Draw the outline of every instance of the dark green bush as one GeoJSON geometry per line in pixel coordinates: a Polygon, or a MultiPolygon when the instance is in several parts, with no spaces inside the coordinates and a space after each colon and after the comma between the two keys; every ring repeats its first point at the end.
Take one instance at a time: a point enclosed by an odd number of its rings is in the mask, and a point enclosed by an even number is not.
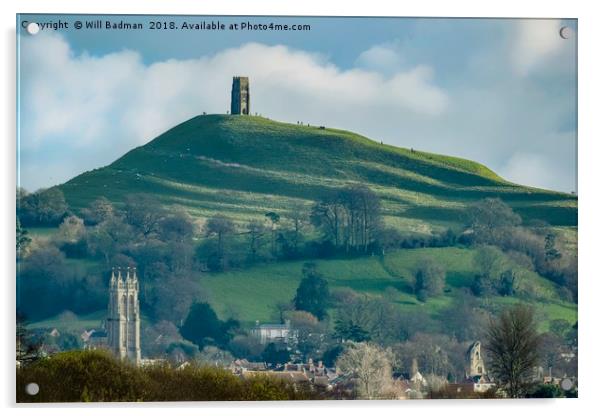
{"type": "Polygon", "coordinates": [[[322,398],[318,393],[310,390],[308,386],[297,385],[265,375],[258,375],[244,379],[221,368],[197,366],[193,364],[181,369],[175,369],[167,364],[138,368],[115,359],[109,353],[96,351],[72,351],[57,354],[17,370],[17,402],[122,402],[145,401],[184,401],[305,400],[322,398]],[[39,393],[33,397],[25,392],[26,384],[36,382],[40,387],[39,393]]]}

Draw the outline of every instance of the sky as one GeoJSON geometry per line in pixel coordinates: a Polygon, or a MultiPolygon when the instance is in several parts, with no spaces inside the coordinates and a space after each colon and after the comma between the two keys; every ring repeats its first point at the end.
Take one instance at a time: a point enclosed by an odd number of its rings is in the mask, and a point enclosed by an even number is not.
{"type": "Polygon", "coordinates": [[[18,185],[31,191],[59,184],[83,172],[109,164],[133,148],[144,144],[168,129],[200,113],[225,113],[229,108],[232,75],[250,77],[251,111],[279,121],[308,123],[349,130],[388,144],[477,160],[512,182],[566,192],[577,191],[577,72],[576,63],[576,20],[270,17],[18,15],[17,20],[18,88],[18,185]],[[310,31],[228,30],[230,23],[310,24],[310,31]],[[75,22],[100,21],[142,23],[142,30],[74,29],[75,22]],[[149,29],[153,21],[181,26],[185,23],[218,22],[226,25],[226,30],[149,29]],[[26,33],[23,22],[49,24],[34,36],[26,33]],[[561,26],[573,29],[568,40],[559,36],[561,26]],[[68,28],[52,29],[52,23],[68,23],[68,28]]]}

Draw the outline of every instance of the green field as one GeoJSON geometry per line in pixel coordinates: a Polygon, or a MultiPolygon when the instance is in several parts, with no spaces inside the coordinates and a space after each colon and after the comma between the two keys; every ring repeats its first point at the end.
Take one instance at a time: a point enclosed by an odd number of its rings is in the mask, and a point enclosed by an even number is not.
{"type": "MultiPolygon", "coordinates": [[[[436,318],[441,309],[449,306],[458,290],[469,285],[474,274],[473,258],[475,250],[456,248],[430,248],[424,249],[401,250],[388,254],[383,262],[378,256],[348,260],[315,260],[319,270],[327,280],[331,289],[348,288],[373,296],[382,296],[389,286],[400,291],[395,301],[404,311],[425,311],[436,318]],[[447,269],[446,292],[443,296],[429,299],[426,303],[419,302],[411,292],[411,277],[418,262],[427,257],[434,258],[447,269]]],[[[276,303],[292,299],[301,278],[302,261],[295,261],[258,266],[245,270],[203,275],[201,279],[202,286],[208,291],[210,303],[223,318],[233,316],[248,324],[256,320],[267,322],[274,320],[276,303]]],[[[561,301],[557,295],[555,285],[533,272],[522,269],[507,258],[505,266],[514,267],[520,275],[519,289],[528,287],[530,293],[525,302],[534,305],[540,315],[542,328],[546,328],[550,320],[559,319],[575,322],[577,318],[577,309],[575,304],[561,301]]],[[[495,296],[486,300],[492,308],[501,307],[518,299],[495,296]]]]}
{"type": "MultiPolygon", "coordinates": [[[[89,314],[84,315],[80,315],[68,313],[69,314],[62,313],[56,316],[43,320],[28,324],[28,328],[33,329],[41,329],[39,328],[49,329],[56,328],[61,332],[65,332],[79,334],[86,330],[96,329],[97,330],[103,327],[103,322],[107,317],[107,310],[100,310],[89,314]]],[[[141,326],[150,325],[150,321],[146,315],[142,314],[141,317],[141,326]]]]}
{"type": "Polygon", "coordinates": [[[80,333],[85,330],[96,329],[100,328],[102,320],[106,318],[107,311],[102,310],[86,315],[77,315],[73,314],[72,316],[65,317],[60,314],[59,315],[45,320],[32,323],[27,326],[31,329],[44,328],[55,328],[62,332],[69,332],[80,333]]]}
{"type": "MultiPolygon", "coordinates": [[[[475,273],[473,259],[476,251],[472,249],[449,247],[399,250],[388,253],[383,260],[377,256],[349,259],[315,260],[318,269],[328,281],[332,292],[340,288],[349,288],[372,297],[384,296],[387,289],[391,287],[397,290],[394,302],[403,312],[419,311],[427,313],[437,320],[442,309],[450,306],[458,292],[469,286],[475,273]],[[432,258],[444,266],[447,272],[445,292],[442,296],[430,298],[424,303],[417,300],[411,289],[412,276],[416,266],[425,258],[432,258]]],[[[240,320],[246,326],[250,326],[257,320],[264,322],[276,321],[276,303],[292,300],[301,278],[303,261],[288,261],[255,266],[248,269],[198,275],[199,283],[208,297],[209,301],[222,319],[233,317],[240,320]]],[[[521,268],[506,258],[499,268],[511,267],[519,274],[519,297],[507,297],[495,296],[482,300],[490,310],[498,310],[512,303],[522,301],[535,306],[541,330],[547,329],[550,320],[563,319],[573,323],[577,320],[577,305],[560,299],[554,284],[535,273],[521,268]]],[[[107,311],[102,310],[88,315],[63,317],[59,316],[29,324],[31,328],[56,328],[60,331],[80,332],[86,329],[98,328],[107,311]]],[[[93,262],[74,260],[72,266],[94,268],[98,265],[93,262]]]]}
{"type": "Polygon", "coordinates": [[[122,204],[126,196],[137,193],[150,193],[169,206],[176,205],[186,208],[192,215],[202,217],[222,213],[239,220],[262,217],[267,210],[285,214],[296,204],[309,204],[334,189],[356,183],[366,184],[380,196],[387,223],[405,229],[430,230],[434,227],[462,222],[462,215],[467,203],[487,197],[501,197],[526,219],[537,218],[556,225],[576,225],[576,196],[521,186],[507,182],[483,165],[472,161],[389,146],[347,131],[275,122],[261,117],[216,115],[208,115],[193,118],[171,129],[145,145],[131,151],[110,165],[84,173],[60,186],[70,206],[79,210],[101,195],[118,204],[122,204]]]}

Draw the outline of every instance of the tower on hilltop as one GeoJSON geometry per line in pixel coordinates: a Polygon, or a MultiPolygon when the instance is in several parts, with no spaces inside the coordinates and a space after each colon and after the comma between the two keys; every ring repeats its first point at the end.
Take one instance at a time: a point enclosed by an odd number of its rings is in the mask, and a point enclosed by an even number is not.
{"type": "Polygon", "coordinates": [[[121,268],[113,269],[111,276],[109,291],[109,307],[106,325],[108,340],[108,345],[110,349],[115,355],[121,359],[126,359],[139,366],[141,360],[140,337],[140,318],[138,294],[139,288],[138,280],[135,268],[127,267],[125,280],[123,280],[121,268]]]}
{"type": "Polygon", "coordinates": [[[248,115],[250,112],[250,101],[249,78],[245,77],[235,76],[233,79],[231,97],[231,114],[248,115]]]}

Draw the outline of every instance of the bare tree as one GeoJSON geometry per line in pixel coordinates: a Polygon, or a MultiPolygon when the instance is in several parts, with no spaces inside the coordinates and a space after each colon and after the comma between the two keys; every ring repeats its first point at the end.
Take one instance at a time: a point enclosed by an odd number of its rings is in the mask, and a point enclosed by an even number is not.
{"type": "Polygon", "coordinates": [[[19,219],[17,216],[16,221],[16,245],[17,261],[23,256],[32,240],[28,235],[28,231],[23,228],[19,219]]]}
{"type": "Polygon", "coordinates": [[[127,197],[125,207],[125,219],[127,223],[131,225],[142,234],[145,238],[158,232],[160,221],[166,216],[166,212],[157,199],[151,195],[143,194],[136,194],[127,197]]]}
{"type": "Polygon", "coordinates": [[[111,202],[107,198],[103,196],[91,202],[87,208],[82,209],[82,214],[84,219],[88,224],[95,225],[108,219],[115,215],[115,210],[111,202]]]}
{"type": "Polygon", "coordinates": [[[258,252],[261,247],[263,243],[263,237],[266,232],[266,230],[262,222],[255,220],[253,220],[248,223],[247,228],[247,232],[249,247],[249,256],[251,263],[255,263],[257,259],[258,252]]]}
{"type": "Polygon", "coordinates": [[[321,229],[325,238],[332,241],[336,247],[343,247],[347,251],[353,250],[367,252],[370,244],[376,240],[377,232],[382,226],[381,222],[380,202],[378,196],[366,186],[354,185],[343,189],[334,194],[327,196],[313,206],[311,214],[311,220],[313,225],[321,229]]]}
{"type": "Polygon", "coordinates": [[[217,249],[216,254],[220,269],[224,268],[226,263],[225,258],[225,241],[228,235],[232,234],[234,231],[234,225],[232,221],[224,216],[219,215],[208,219],[205,225],[205,235],[209,237],[212,236],[217,236],[217,249]]]}
{"type": "Polygon", "coordinates": [[[328,197],[316,203],[312,208],[310,217],[313,225],[321,230],[325,239],[330,240],[334,243],[335,247],[338,247],[342,238],[341,224],[343,224],[343,220],[345,213],[344,208],[335,196],[328,196],[328,197]]]}
{"type": "Polygon", "coordinates": [[[302,360],[305,361],[309,358],[317,359],[324,351],[323,345],[324,343],[324,335],[327,330],[325,324],[321,323],[315,316],[308,312],[296,310],[297,311],[286,312],[284,316],[290,320],[290,324],[295,334],[297,345],[296,345],[302,356],[302,360]]]}
{"type": "Polygon", "coordinates": [[[294,204],[289,214],[290,219],[292,224],[292,245],[294,253],[297,254],[299,250],[299,245],[302,239],[302,232],[308,220],[308,215],[306,211],[306,207],[301,204],[294,204]]]}
{"type": "Polygon", "coordinates": [[[85,236],[86,228],[85,230],[84,222],[82,219],[74,215],[70,215],[65,218],[59,227],[58,238],[63,241],[68,242],[75,242],[85,236]]]}
{"type": "Polygon", "coordinates": [[[277,226],[280,220],[280,216],[278,213],[274,212],[269,212],[265,214],[265,216],[270,222],[271,228],[271,250],[273,255],[275,256],[276,254],[276,234],[277,226]]]}
{"type": "Polygon", "coordinates": [[[393,356],[391,350],[385,350],[375,345],[367,343],[348,343],[347,349],[336,362],[337,367],[345,373],[351,373],[356,380],[358,396],[364,399],[377,399],[382,397],[384,392],[390,385],[392,381],[391,373],[393,356]]]}
{"type": "Polygon", "coordinates": [[[504,311],[496,321],[492,320],[488,328],[486,348],[491,361],[490,370],[502,389],[506,391],[509,396],[515,398],[524,397],[532,383],[532,377],[533,368],[537,365],[539,357],[538,352],[541,338],[537,332],[532,308],[519,304],[504,311]]]}

